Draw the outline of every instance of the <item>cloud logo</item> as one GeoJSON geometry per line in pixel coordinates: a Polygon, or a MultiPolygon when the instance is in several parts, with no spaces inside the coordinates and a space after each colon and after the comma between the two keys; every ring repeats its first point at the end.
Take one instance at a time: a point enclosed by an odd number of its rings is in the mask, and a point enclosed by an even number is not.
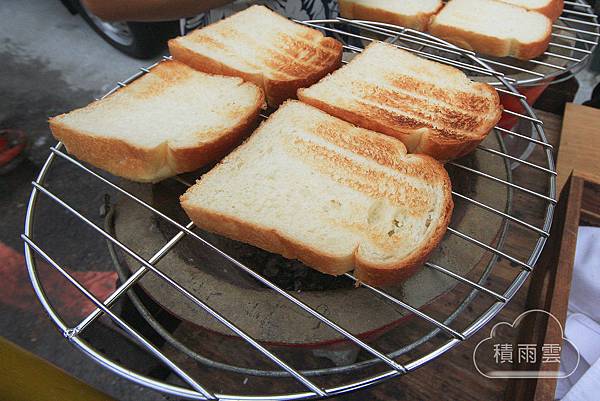
{"type": "Polygon", "coordinates": [[[565,378],[573,374],[580,362],[580,353],[574,343],[564,337],[563,327],[557,318],[549,312],[539,309],[533,309],[522,313],[512,323],[502,322],[495,324],[492,328],[489,336],[478,343],[473,352],[473,362],[475,367],[480,374],[488,378],[565,378]],[[504,337],[510,339],[515,338],[517,333],[510,333],[510,331],[515,331],[525,320],[542,318],[539,314],[546,314],[550,320],[547,325],[555,323],[560,331],[563,343],[568,342],[577,353],[577,361],[573,367],[566,372],[561,370],[560,362],[561,348],[560,344],[513,344],[512,342],[500,341],[500,333],[508,330],[510,334],[504,337]],[[539,371],[540,364],[554,364],[553,369],[539,371]],[[519,368],[513,369],[515,363],[519,368]]]}

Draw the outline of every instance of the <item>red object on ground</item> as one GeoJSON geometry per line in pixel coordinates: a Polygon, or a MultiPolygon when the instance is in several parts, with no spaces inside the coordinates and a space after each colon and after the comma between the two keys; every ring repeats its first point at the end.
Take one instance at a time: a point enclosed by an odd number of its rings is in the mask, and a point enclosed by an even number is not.
{"type": "MultiPolygon", "coordinates": [[[[34,312],[42,312],[39,302],[31,286],[23,255],[0,241],[0,303],[25,311],[34,312]]],[[[45,263],[38,261],[37,265],[39,274],[43,276],[43,285],[48,297],[55,308],[59,311],[61,316],[70,319],[80,319],[91,313],[95,308],[94,304],[89,301],[59,273],[45,263]]],[[[81,272],[68,270],[71,275],[98,298],[104,301],[116,288],[116,282],[117,276],[116,272],[96,271],[81,272]]]]}
{"type": "Polygon", "coordinates": [[[27,138],[25,132],[21,130],[11,129],[2,129],[0,132],[0,167],[7,165],[23,152],[27,143],[27,138]]]}

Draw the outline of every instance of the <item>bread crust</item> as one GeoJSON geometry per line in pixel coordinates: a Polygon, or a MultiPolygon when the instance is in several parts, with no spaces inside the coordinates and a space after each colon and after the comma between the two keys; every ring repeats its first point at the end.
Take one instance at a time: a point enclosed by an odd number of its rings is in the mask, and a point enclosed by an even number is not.
{"type": "Polygon", "coordinates": [[[103,137],[87,132],[75,130],[70,128],[60,121],[60,116],[50,118],[49,122],[51,130],[55,138],[63,143],[69,153],[84,161],[118,176],[139,182],[157,182],[165,178],[185,172],[193,171],[211,162],[221,159],[236,145],[249,135],[256,126],[259,114],[264,104],[264,94],[260,91],[254,106],[248,109],[246,114],[235,127],[214,136],[213,140],[201,143],[193,147],[170,147],[166,142],[154,148],[137,147],[119,138],[103,137]]]}
{"type": "Polygon", "coordinates": [[[180,197],[182,207],[190,218],[198,226],[205,230],[219,234],[235,240],[253,245],[270,252],[279,254],[289,259],[296,259],[320,272],[331,275],[340,275],[352,270],[354,265],[352,258],[341,259],[335,255],[329,254],[324,251],[299,242],[294,241],[281,233],[277,230],[246,222],[227,215],[216,213],[187,203],[186,193],[180,197]]]}
{"type": "MultiPolygon", "coordinates": [[[[332,38],[323,36],[318,45],[333,51],[333,56],[320,70],[307,71],[305,76],[287,79],[271,79],[260,73],[249,73],[228,65],[203,54],[192,51],[186,47],[176,38],[168,41],[169,50],[173,58],[182,62],[197,70],[207,73],[238,77],[253,83],[262,88],[266,96],[267,104],[272,107],[277,107],[286,100],[296,98],[296,93],[299,88],[310,86],[326,75],[340,67],[342,63],[343,47],[340,42],[332,38]]],[[[279,19],[284,17],[277,15],[279,19]]]]}
{"type": "Polygon", "coordinates": [[[159,173],[160,167],[164,162],[165,151],[162,145],[157,148],[142,148],[134,146],[122,139],[95,136],[89,133],[74,130],[69,128],[55,118],[50,118],[49,123],[53,136],[64,144],[69,153],[84,161],[118,176],[141,182],[153,182],[153,176],[159,173]]]}
{"type": "Polygon", "coordinates": [[[527,43],[522,43],[516,40],[508,40],[452,26],[443,25],[437,22],[436,18],[433,17],[428,28],[429,32],[438,37],[462,48],[497,57],[505,57],[510,56],[522,60],[529,60],[539,56],[544,53],[550,43],[552,30],[552,23],[548,24],[546,32],[542,39],[538,41],[527,43]]]}
{"type": "Polygon", "coordinates": [[[554,0],[545,7],[535,11],[537,11],[545,15],[553,21],[557,20],[561,15],[563,11],[564,7],[564,0],[554,0]]]}
{"type": "Polygon", "coordinates": [[[434,231],[430,236],[427,242],[423,243],[422,246],[416,249],[399,263],[374,264],[364,260],[356,254],[354,276],[360,281],[371,285],[382,286],[403,281],[417,272],[432,252],[442,240],[445,234],[451,218],[454,206],[452,194],[451,182],[447,173],[443,166],[434,159],[426,155],[417,155],[422,158],[430,159],[431,163],[444,179],[443,185],[444,195],[444,212],[434,231]]]}
{"type": "MultiPolygon", "coordinates": [[[[532,11],[534,11],[545,15],[554,22],[562,13],[564,8],[564,0],[550,0],[545,6],[538,8],[532,8],[522,7],[532,11]]],[[[507,3],[515,4],[511,2],[507,3]]],[[[518,5],[516,6],[523,7],[518,5]]]]}
{"type": "MultiPolygon", "coordinates": [[[[417,270],[443,238],[453,210],[453,204],[450,179],[444,167],[436,160],[426,155],[407,155],[404,145],[400,142],[389,140],[407,158],[423,160],[423,164],[417,164],[420,171],[427,170],[431,176],[441,180],[442,192],[439,219],[430,223],[436,225],[429,235],[410,253],[398,259],[381,263],[361,256],[360,243],[349,256],[336,255],[289,237],[277,229],[263,226],[242,220],[236,217],[209,209],[194,201],[193,187],[180,197],[181,205],[190,218],[200,228],[243,242],[253,245],[271,252],[280,254],[289,259],[296,259],[321,272],[332,275],[340,275],[354,269],[355,275],[361,282],[376,285],[387,285],[396,283],[407,278],[417,270]]],[[[234,159],[237,153],[242,151],[250,144],[246,141],[224,160],[234,159]]],[[[201,178],[202,180],[216,173],[216,167],[201,178]]],[[[263,122],[256,135],[267,122],[263,122]]]]}
{"type": "Polygon", "coordinates": [[[407,141],[410,136],[415,134],[420,137],[418,145],[410,150],[411,153],[418,153],[428,155],[438,160],[443,161],[455,159],[463,156],[474,150],[477,146],[487,135],[501,117],[502,110],[499,97],[496,91],[491,89],[494,94],[498,108],[497,114],[490,122],[489,126],[482,126],[480,135],[464,140],[460,140],[456,138],[444,138],[437,136],[433,130],[426,128],[420,128],[416,130],[402,129],[398,129],[394,125],[386,124],[384,120],[373,118],[367,118],[342,108],[305,95],[301,88],[298,92],[299,99],[304,102],[320,109],[332,115],[361,127],[371,130],[383,133],[396,138],[403,142],[407,141]]]}
{"type": "Polygon", "coordinates": [[[364,20],[388,23],[421,31],[426,31],[430,18],[438,12],[442,7],[444,3],[440,2],[439,7],[430,13],[421,13],[411,16],[402,15],[391,11],[360,4],[350,0],[340,0],[339,3],[340,16],[351,19],[360,19],[364,20]]]}
{"type": "Polygon", "coordinates": [[[562,14],[564,7],[564,0],[553,0],[544,7],[536,9],[532,9],[532,11],[535,11],[545,15],[554,22],[562,14]]]}

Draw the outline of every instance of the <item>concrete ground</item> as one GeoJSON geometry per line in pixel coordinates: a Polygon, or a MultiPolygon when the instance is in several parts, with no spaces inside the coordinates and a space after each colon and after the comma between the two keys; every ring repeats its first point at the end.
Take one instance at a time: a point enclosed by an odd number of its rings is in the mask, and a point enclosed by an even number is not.
{"type": "MultiPolygon", "coordinates": [[[[169,398],[133,384],[102,368],[68,345],[41,309],[31,289],[22,259],[22,242],[19,237],[22,232],[27,199],[31,189],[31,183],[48,153],[48,147],[54,143],[47,126],[47,118],[86,104],[115,86],[116,81],[132,75],[137,69],[153,62],[136,60],[119,53],[99,38],[79,16],[72,16],[58,0],[1,0],[0,6],[0,128],[18,128],[27,132],[31,146],[27,159],[15,170],[0,177],[0,276],[6,281],[8,271],[12,281],[0,285],[0,335],[51,361],[77,377],[121,400],[164,400],[169,398]]],[[[75,272],[79,264],[93,267],[97,273],[108,272],[110,263],[106,251],[99,251],[103,245],[92,231],[77,229],[63,230],[64,224],[56,224],[72,218],[65,211],[43,204],[39,222],[41,237],[48,238],[47,249],[56,249],[57,255],[73,262],[67,265],[75,272]]],[[[69,194],[69,200],[100,222],[98,211],[107,189],[84,178],[79,172],[63,163],[57,166],[51,183],[54,190],[69,194]],[[79,188],[75,192],[69,188],[79,188]]],[[[131,343],[103,344],[116,350],[133,365],[154,367],[131,343]]],[[[103,329],[99,328],[93,340],[102,345],[103,329]]],[[[588,83],[578,101],[586,100],[591,88],[588,83]]],[[[56,291],[60,292],[60,283],[56,280],[56,291]]],[[[588,82],[597,80],[595,75],[588,82]]]]}
{"type": "MultiPolygon", "coordinates": [[[[86,25],[80,16],[72,16],[58,0],[3,0],[0,4],[0,128],[17,128],[27,132],[31,147],[27,159],[15,170],[0,177],[0,273],[6,273],[9,268],[25,273],[22,257],[22,242],[19,237],[22,232],[27,199],[33,180],[53,143],[47,124],[47,118],[86,104],[115,86],[116,81],[134,74],[138,68],[154,62],[136,60],[119,53],[107,44],[86,25]]],[[[120,400],[165,400],[166,398],[154,392],[132,384],[94,363],[67,343],[41,309],[24,274],[10,274],[13,280],[10,289],[5,283],[0,289],[0,335],[54,363],[81,379],[120,400]]],[[[64,164],[55,171],[58,177],[53,188],[68,192],[70,187],[87,188],[74,194],[70,199],[74,204],[88,203],[95,217],[106,189],[92,182],[81,187],[82,176],[64,164]]],[[[90,232],[79,230],[55,232],[56,223],[69,217],[58,209],[51,209],[40,221],[49,237],[54,237],[70,245],[60,248],[57,256],[82,255],[81,250],[88,241],[98,243],[98,239],[90,232]]],[[[105,252],[96,252],[95,248],[83,252],[84,265],[91,260],[97,271],[108,270],[109,262],[105,252]]],[[[129,344],[118,344],[121,352],[131,355],[143,364],[149,364],[145,357],[136,355],[136,349],[129,344]]],[[[97,340],[102,341],[100,332],[97,340]]]]}

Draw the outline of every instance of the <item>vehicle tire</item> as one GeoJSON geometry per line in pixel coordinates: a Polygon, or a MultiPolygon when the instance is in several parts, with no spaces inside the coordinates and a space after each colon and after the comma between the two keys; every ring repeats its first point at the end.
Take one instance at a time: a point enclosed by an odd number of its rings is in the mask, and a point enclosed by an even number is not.
{"type": "Polygon", "coordinates": [[[167,40],[178,35],[179,31],[179,21],[154,22],[150,23],[142,22],[106,22],[97,17],[90,12],[81,1],[77,1],[76,6],[81,16],[92,29],[108,43],[115,48],[124,53],[135,58],[144,59],[150,58],[155,56],[165,49],[167,40]]]}

